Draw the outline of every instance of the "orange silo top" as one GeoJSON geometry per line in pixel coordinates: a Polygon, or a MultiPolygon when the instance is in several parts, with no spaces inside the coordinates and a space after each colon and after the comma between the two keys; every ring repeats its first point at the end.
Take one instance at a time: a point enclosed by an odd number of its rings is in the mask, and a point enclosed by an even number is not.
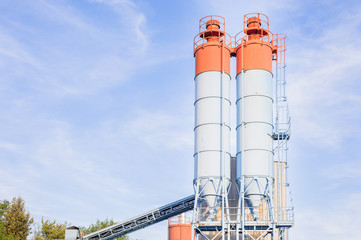
{"type": "Polygon", "coordinates": [[[202,18],[199,23],[199,34],[195,37],[194,42],[194,56],[196,59],[195,74],[197,75],[203,72],[210,71],[224,71],[228,74],[230,74],[230,59],[231,49],[229,45],[231,41],[227,37],[225,30],[225,25],[223,17],[213,15],[202,18]]]}
{"type": "Polygon", "coordinates": [[[245,36],[241,39],[239,44],[236,48],[237,64],[237,74],[243,70],[256,69],[263,69],[272,72],[272,61],[276,52],[277,52],[277,47],[272,44],[269,28],[269,23],[268,18],[266,15],[259,13],[252,13],[244,16],[244,31],[245,36]]]}

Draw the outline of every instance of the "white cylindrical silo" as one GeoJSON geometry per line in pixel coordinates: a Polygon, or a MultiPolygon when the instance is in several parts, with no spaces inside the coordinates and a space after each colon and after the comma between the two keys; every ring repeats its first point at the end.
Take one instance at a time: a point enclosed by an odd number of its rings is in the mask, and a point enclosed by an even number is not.
{"type": "MultiPolygon", "coordinates": [[[[273,132],[273,85],[272,62],[275,49],[270,40],[268,25],[268,19],[264,14],[256,13],[245,15],[244,21],[245,29],[245,36],[237,42],[240,44],[236,47],[237,65],[237,151],[238,181],[241,185],[242,198],[252,214],[255,221],[267,217],[258,215],[261,202],[265,200],[265,204],[261,204],[268,208],[273,207],[269,204],[272,200],[273,172],[273,140],[272,136],[273,132]]],[[[262,213],[269,211],[262,209],[262,213]]]]}
{"type": "Polygon", "coordinates": [[[220,190],[221,178],[224,173],[227,188],[230,180],[230,128],[229,124],[230,112],[230,101],[229,97],[230,87],[230,75],[217,71],[207,71],[196,76],[195,81],[196,88],[195,111],[195,127],[194,131],[195,137],[195,151],[194,155],[195,161],[195,178],[199,181],[203,196],[212,210],[213,215],[218,209],[220,202],[217,202],[221,194],[220,190]]]}
{"type": "Polygon", "coordinates": [[[246,202],[253,212],[255,218],[257,218],[258,207],[266,195],[269,188],[269,178],[273,178],[273,142],[272,138],[273,128],[273,110],[272,87],[272,73],[266,70],[258,69],[250,69],[236,76],[238,97],[237,102],[237,112],[238,116],[237,131],[237,144],[238,152],[237,157],[242,162],[239,166],[244,168],[239,171],[244,179],[245,192],[244,195],[246,202]]]}
{"type": "Polygon", "coordinates": [[[222,202],[222,193],[226,192],[230,182],[230,72],[230,49],[225,42],[224,19],[216,16],[210,16],[200,20],[200,32],[196,38],[194,53],[196,60],[195,93],[195,126],[194,130],[195,144],[194,154],[195,172],[194,184],[195,184],[197,202],[202,204],[200,211],[202,216],[200,220],[214,220],[218,210],[222,202]]]}

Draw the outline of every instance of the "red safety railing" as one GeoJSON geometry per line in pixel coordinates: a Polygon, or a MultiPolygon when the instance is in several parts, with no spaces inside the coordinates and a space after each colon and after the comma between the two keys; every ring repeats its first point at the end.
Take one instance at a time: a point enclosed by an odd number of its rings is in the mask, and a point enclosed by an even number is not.
{"type": "Polygon", "coordinates": [[[225,18],[217,15],[210,15],[200,19],[199,24],[199,32],[194,38],[193,44],[193,48],[194,52],[199,46],[206,46],[208,42],[211,38],[217,38],[219,42],[223,42],[226,46],[231,47],[233,47],[234,41],[232,41],[232,37],[228,34],[226,33],[225,28],[225,18]],[[214,23],[218,23],[216,24],[208,24],[209,22],[214,23]]]}
{"type": "Polygon", "coordinates": [[[285,64],[286,60],[286,53],[285,55],[286,49],[286,34],[282,33],[276,33],[278,34],[273,34],[272,39],[273,37],[272,41],[273,45],[277,48],[277,52],[275,55],[277,63],[281,64],[285,64]]]}

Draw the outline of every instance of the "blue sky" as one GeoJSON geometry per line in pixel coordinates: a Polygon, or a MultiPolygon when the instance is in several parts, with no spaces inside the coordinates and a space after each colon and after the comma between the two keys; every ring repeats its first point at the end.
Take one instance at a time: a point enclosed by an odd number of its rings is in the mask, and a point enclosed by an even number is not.
{"type": "MultiPolygon", "coordinates": [[[[242,15],[251,12],[263,12],[270,18],[270,27],[273,32],[284,32],[288,35],[287,66],[288,93],[292,120],[292,134],[289,153],[289,180],[291,184],[296,214],[296,225],[291,234],[293,240],[312,239],[359,239],[358,228],[361,223],[361,153],[359,145],[361,140],[361,3],[357,1],[298,1],[294,0],[256,1],[145,1],[129,0],[29,1],[1,0],[0,8],[0,199],[9,199],[20,194],[26,201],[27,207],[38,223],[42,217],[79,225],[86,225],[107,217],[120,221],[193,193],[192,182],[193,177],[194,63],[192,52],[192,41],[198,30],[198,20],[206,15],[217,14],[226,17],[226,31],[233,36],[242,29],[242,15]]],[[[167,224],[161,223],[130,235],[133,239],[156,240],[167,238],[167,224]]]]}

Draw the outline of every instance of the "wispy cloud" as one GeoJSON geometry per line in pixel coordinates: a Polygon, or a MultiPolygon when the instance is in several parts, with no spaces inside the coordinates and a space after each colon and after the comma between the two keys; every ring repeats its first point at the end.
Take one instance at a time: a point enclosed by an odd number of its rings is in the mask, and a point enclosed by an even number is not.
{"type": "Polygon", "coordinates": [[[146,16],[133,1],[129,0],[91,0],[92,2],[96,2],[108,5],[117,13],[120,20],[123,24],[119,31],[128,31],[134,34],[126,34],[123,36],[125,40],[129,42],[129,43],[134,41],[139,43],[138,44],[137,54],[144,54],[149,44],[147,34],[145,30],[146,28],[146,16]]]}
{"type": "Polygon", "coordinates": [[[358,160],[354,161],[346,160],[341,163],[338,163],[330,166],[326,168],[322,171],[322,175],[329,179],[333,180],[337,180],[338,182],[342,180],[352,180],[352,182],[348,181],[349,184],[361,184],[361,162],[358,160]]]}
{"type": "MultiPolygon", "coordinates": [[[[48,34],[42,36],[32,35],[39,27],[20,21],[21,29],[29,28],[33,31],[23,32],[27,38],[38,40],[39,44],[23,43],[19,37],[10,32],[2,40],[5,47],[1,53],[8,59],[3,58],[2,70],[8,74],[1,79],[9,85],[2,95],[3,102],[8,104],[2,112],[1,125],[3,141],[0,143],[2,168],[0,170],[0,197],[6,198],[20,194],[25,198],[34,217],[39,220],[42,216],[59,220],[69,220],[75,224],[87,224],[97,218],[120,216],[120,220],[132,216],[147,194],[140,182],[145,179],[138,175],[153,177],[149,171],[153,164],[136,155],[144,149],[181,149],[192,145],[192,130],[183,131],[182,120],[163,112],[142,111],[124,116],[116,120],[106,120],[107,117],[99,116],[99,122],[93,122],[93,127],[80,130],[65,116],[58,118],[56,111],[62,111],[56,103],[59,99],[80,98],[98,93],[131,80],[132,75],[141,65],[138,54],[147,50],[147,38],[142,29],[146,21],[145,15],[139,12],[134,4],[129,4],[129,13],[125,19],[120,17],[122,4],[114,2],[121,26],[129,23],[138,25],[134,29],[120,28],[115,31],[101,28],[88,19],[71,6],[64,4],[39,1],[33,9],[40,19],[58,23],[62,28],[48,30],[56,37],[43,40],[48,34]],[[18,84],[14,85],[14,79],[6,69],[18,72],[18,84]],[[137,41],[124,42],[127,37],[137,41]],[[62,33],[67,36],[71,35],[73,39],[63,37],[62,33]],[[132,166],[129,162],[136,162],[137,166],[132,166]],[[22,83],[27,90],[22,92],[22,83]],[[18,64],[12,65],[10,58],[18,64]],[[125,166],[135,172],[125,170],[125,166]]],[[[165,185],[159,180],[154,185],[165,185]]],[[[4,30],[8,27],[3,23],[4,30]]],[[[150,157],[143,152],[143,156],[150,157]]]]}
{"type": "Polygon", "coordinates": [[[8,159],[8,161],[2,161],[2,167],[0,171],[0,196],[15,196],[19,194],[23,196],[29,202],[29,206],[32,213],[38,220],[42,216],[57,216],[58,219],[65,219],[68,210],[64,210],[63,214],[54,215],[54,211],[62,206],[72,206],[80,209],[85,207],[89,209],[93,209],[98,201],[104,201],[120,207],[124,204],[118,197],[124,194],[131,194],[132,190],[130,190],[124,180],[120,177],[109,174],[106,165],[102,164],[103,159],[94,159],[89,151],[83,150],[81,142],[78,142],[80,136],[74,136],[74,131],[69,124],[57,121],[49,122],[42,121],[43,129],[34,129],[32,132],[37,135],[37,139],[28,142],[17,147],[16,156],[12,152],[8,153],[2,152],[2,159],[8,159]],[[76,194],[78,188],[84,191],[82,195],[76,194]],[[99,196],[95,198],[90,196],[95,193],[99,196]],[[16,168],[12,167],[16,161],[16,168]]]}
{"type": "Polygon", "coordinates": [[[164,147],[168,149],[173,149],[192,148],[193,144],[193,133],[191,129],[183,129],[188,126],[183,123],[188,120],[189,122],[193,121],[190,119],[186,119],[173,116],[168,113],[158,111],[152,112],[145,110],[138,110],[135,117],[129,125],[123,130],[129,131],[129,135],[135,136],[144,143],[152,148],[164,147]]]}
{"type": "Polygon", "coordinates": [[[65,23],[82,31],[86,31],[89,35],[90,34],[94,37],[99,36],[101,33],[100,29],[94,27],[88,17],[87,17],[79,11],[74,8],[69,4],[60,4],[43,0],[40,0],[35,2],[31,5],[36,11],[39,15],[40,13],[43,18],[51,19],[53,21],[63,24],[65,23]]]}
{"type": "MultiPolygon", "coordinates": [[[[342,12],[336,18],[339,20],[337,24],[329,24],[328,28],[323,29],[318,36],[310,38],[306,35],[290,35],[298,38],[301,43],[297,42],[291,43],[288,61],[291,68],[288,75],[289,87],[289,97],[294,118],[294,126],[298,132],[307,132],[306,136],[308,142],[329,147],[339,147],[346,137],[348,137],[355,132],[355,128],[354,122],[358,121],[361,114],[359,107],[361,103],[361,95],[355,89],[359,80],[357,75],[361,74],[361,70],[357,67],[361,61],[361,51],[359,47],[361,40],[350,35],[344,35],[338,39],[339,32],[354,32],[359,28],[361,21],[361,16],[342,12]],[[344,22],[352,22],[345,26],[344,22]]],[[[360,131],[359,127],[356,131],[360,131]]]]}
{"type": "Polygon", "coordinates": [[[42,66],[41,65],[38,60],[33,57],[25,48],[20,42],[10,35],[11,34],[4,29],[5,28],[0,28],[0,56],[1,54],[2,58],[0,61],[0,66],[7,67],[9,66],[7,64],[9,60],[13,60],[16,62],[18,62],[26,64],[36,68],[40,68],[42,66]]]}
{"type": "Polygon", "coordinates": [[[345,238],[353,240],[359,239],[358,231],[355,231],[361,222],[361,212],[358,206],[361,200],[361,194],[351,194],[344,197],[339,201],[335,201],[331,204],[327,204],[328,200],[326,199],[323,208],[318,208],[314,206],[311,206],[306,209],[299,209],[297,215],[295,228],[291,230],[291,237],[296,240],[307,239],[325,239],[336,240],[341,238],[345,238]]]}
{"type": "MultiPolygon", "coordinates": [[[[68,122],[55,119],[36,117],[27,120],[27,127],[16,124],[8,124],[7,129],[12,132],[16,129],[22,133],[18,137],[26,140],[19,144],[18,138],[0,144],[6,151],[2,151],[2,159],[9,159],[2,162],[2,167],[0,171],[0,196],[12,196],[20,194],[29,202],[29,207],[34,217],[38,220],[43,216],[49,218],[56,218],[62,221],[71,216],[71,220],[77,224],[88,224],[89,209],[94,209],[94,218],[101,218],[105,216],[115,216],[109,208],[119,207],[122,211],[122,216],[119,220],[132,216],[134,208],[124,209],[135,204],[140,204],[147,193],[141,191],[145,188],[141,184],[146,173],[152,175],[153,170],[149,171],[153,165],[162,165],[162,161],[168,164],[163,164],[167,170],[165,177],[175,171],[179,171],[182,167],[176,169],[170,168],[178,158],[172,155],[185,149],[192,149],[193,141],[191,128],[185,129],[189,124],[184,125],[185,119],[160,111],[142,110],[138,109],[121,119],[106,120],[102,121],[91,129],[79,130],[68,122]],[[61,214],[54,213],[64,206],[72,206],[73,210],[69,209],[63,209],[61,214]],[[74,217],[74,208],[78,209],[79,217],[74,217]],[[152,159],[163,158],[161,161],[152,163],[152,159]],[[132,199],[139,197],[130,203],[125,199],[132,199]],[[98,207],[99,202],[108,203],[98,207]],[[163,155],[153,156],[165,151],[163,155]],[[74,194],[78,189],[80,195],[74,194]],[[17,167],[13,168],[14,163],[17,167]]],[[[152,184],[161,184],[163,188],[167,188],[160,178],[158,183],[152,184]]],[[[192,116],[187,120],[192,122],[192,116]]]]}
{"type": "Polygon", "coordinates": [[[57,3],[46,1],[37,1],[32,3],[27,3],[27,9],[24,14],[31,15],[35,21],[23,22],[21,20],[7,19],[0,26],[0,54],[4,57],[0,62],[1,69],[9,69],[6,75],[13,74],[12,79],[8,77],[2,77],[3,81],[14,81],[15,76],[22,81],[27,80],[26,84],[39,93],[46,94],[50,97],[61,97],[70,95],[77,96],[87,94],[93,94],[97,92],[129,81],[136,68],[140,66],[138,54],[143,53],[147,50],[148,38],[145,31],[146,25],[146,17],[132,1],[99,1],[91,3],[93,8],[98,3],[109,5],[108,11],[113,12],[118,16],[116,25],[120,26],[116,31],[112,28],[104,27],[104,23],[99,20],[90,18],[83,10],[75,8],[69,2],[57,3]],[[31,39],[25,46],[20,40],[17,32],[22,33],[25,38],[31,39]],[[41,31],[38,24],[44,25],[41,31]],[[41,32],[46,30],[49,34],[41,32]]]}

